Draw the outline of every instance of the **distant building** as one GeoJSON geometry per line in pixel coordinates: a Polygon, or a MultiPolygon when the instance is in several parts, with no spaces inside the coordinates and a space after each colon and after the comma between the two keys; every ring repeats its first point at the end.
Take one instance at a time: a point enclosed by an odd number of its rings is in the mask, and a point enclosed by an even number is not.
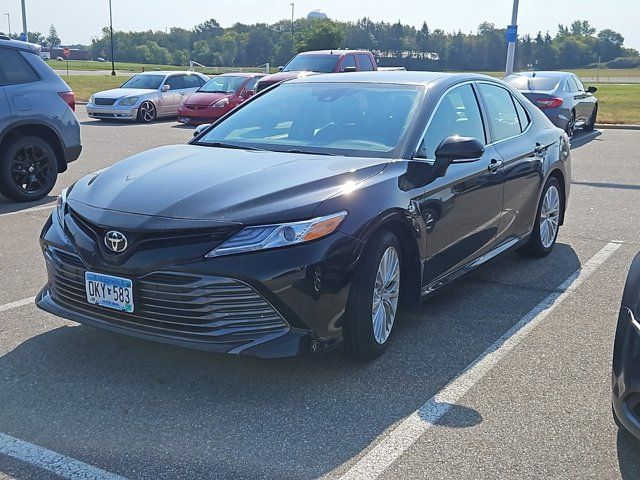
{"type": "Polygon", "coordinates": [[[317,20],[326,19],[329,17],[325,13],[319,10],[313,10],[307,15],[307,19],[310,20],[317,20]]]}

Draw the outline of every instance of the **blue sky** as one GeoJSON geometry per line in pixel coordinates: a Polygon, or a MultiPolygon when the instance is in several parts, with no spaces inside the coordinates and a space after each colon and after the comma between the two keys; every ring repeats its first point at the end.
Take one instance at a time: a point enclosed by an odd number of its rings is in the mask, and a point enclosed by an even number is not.
{"type": "MultiPolygon", "coordinates": [[[[488,21],[502,27],[510,22],[512,0],[386,0],[297,0],[296,5],[296,17],[304,16],[311,10],[320,9],[336,20],[351,20],[366,16],[375,20],[400,21],[418,26],[426,20],[431,28],[441,28],[447,31],[461,30],[465,32],[473,32],[481,22],[488,21]]],[[[113,0],[114,25],[117,29],[130,30],[162,29],[173,26],[190,27],[209,18],[215,18],[222,26],[229,26],[238,21],[245,23],[272,22],[291,16],[290,0],[181,0],[177,1],[157,0],[113,0]]],[[[640,0],[520,0],[519,28],[521,33],[535,33],[539,30],[555,33],[558,23],[569,23],[575,19],[587,19],[598,29],[611,28],[620,32],[626,39],[625,45],[640,49],[640,28],[636,25],[640,17],[640,0]]],[[[29,30],[46,32],[52,23],[56,26],[64,43],[88,43],[108,22],[108,0],[26,0],[29,30]]],[[[0,14],[10,13],[13,31],[21,30],[20,0],[0,0],[0,14]]],[[[1,15],[0,20],[0,31],[7,31],[7,16],[1,15]]]]}

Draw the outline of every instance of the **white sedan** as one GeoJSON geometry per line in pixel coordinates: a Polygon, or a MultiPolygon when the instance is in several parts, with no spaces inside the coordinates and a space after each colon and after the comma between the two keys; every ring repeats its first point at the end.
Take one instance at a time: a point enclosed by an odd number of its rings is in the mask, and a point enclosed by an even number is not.
{"type": "Polygon", "coordinates": [[[119,119],[136,121],[146,123],[151,122],[160,117],[166,117],[177,116],[179,106],[183,99],[192,94],[209,80],[207,76],[197,72],[185,71],[168,71],[164,72],[149,72],[138,74],[130,78],[119,88],[96,93],[92,95],[86,107],[89,117],[101,119],[119,119]]]}

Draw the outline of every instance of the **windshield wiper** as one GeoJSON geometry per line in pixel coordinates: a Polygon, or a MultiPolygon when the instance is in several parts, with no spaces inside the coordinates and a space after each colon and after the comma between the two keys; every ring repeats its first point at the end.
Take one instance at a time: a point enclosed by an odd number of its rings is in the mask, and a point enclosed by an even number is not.
{"type": "Polygon", "coordinates": [[[288,150],[287,149],[287,153],[292,153],[303,154],[314,155],[335,156],[337,156],[335,154],[327,152],[308,151],[301,149],[297,148],[293,148],[288,150]]]}
{"type": "Polygon", "coordinates": [[[197,144],[214,147],[219,148],[238,149],[254,151],[266,151],[260,148],[242,145],[233,144],[224,142],[217,141],[215,142],[197,142],[197,144]]]}

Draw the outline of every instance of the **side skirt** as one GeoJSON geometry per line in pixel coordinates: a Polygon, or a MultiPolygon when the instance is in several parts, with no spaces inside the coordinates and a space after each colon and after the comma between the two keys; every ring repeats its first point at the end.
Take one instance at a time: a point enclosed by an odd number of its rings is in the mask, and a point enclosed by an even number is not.
{"type": "Polygon", "coordinates": [[[492,250],[463,266],[451,272],[445,274],[425,286],[421,290],[421,298],[426,297],[460,277],[513,248],[517,248],[525,243],[529,240],[530,232],[522,237],[518,237],[510,240],[498,246],[492,250]]]}

